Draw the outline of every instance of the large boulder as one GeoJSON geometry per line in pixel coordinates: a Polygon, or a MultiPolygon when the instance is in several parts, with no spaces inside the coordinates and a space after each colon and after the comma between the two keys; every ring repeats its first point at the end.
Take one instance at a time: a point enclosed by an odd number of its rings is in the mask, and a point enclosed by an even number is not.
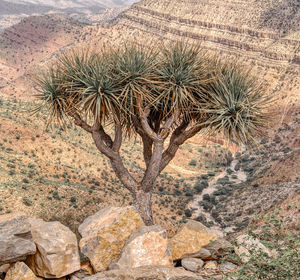
{"type": "Polygon", "coordinates": [[[173,260],[179,260],[183,258],[189,257],[193,257],[197,253],[205,246],[218,239],[218,234],[215,232],[209,229],[199,222],[193,220],[189,220],[180,230],[176,235],[171,238],[169,242],[172,254],[173,260]]]}
{"type": "Polygon", "coordinates": [[[46,222],[40,219],[30,219],[32,236],[37,247],[37,251],[35,255],[29,257],[26,261],[27,265],[31,268],[36,275],[48,278],[59,278],[70,274],[80,269],[80,260],[76,236],[70,229],[58,222],[46,222]]]}
{"type": "Polygon", "coordinates": [[[134,233],[138,228],[144,225],[142,219],[133,206],[127,207],[113,207],[109,206],[101,210],[92,216],[88,217],[79,227],[79,232],[82,237],[79,244],[81,252],[87,257],[88,257],[93,267],[96,272],[103,271],[107,269],[113,260],[118,259],[123,248],[130,235],[134,233]]]}
{"type": "Polygon", "coordinates": [[[90,277],[85,278],[82,280],[121,280],[119,279],[126,280],[162,280],[203,280],[203,278],[197,275],[182,268],[178,268],[163,266],[144,266],[146,267],[141,267],[129,269],[113,270],[96,274],[90,277]]]}
{"type": "Polygon", "coordinates": [[[9,270],[8,270],[4,280],[38,280],[38,279],[32,271],[25,263],[21,262],[17,262],[10,266],[9,270]]]}
{"type": "Polygon", "coordinates": [[[9,214],[5,214],[0,216],[0,265],[8,263],[11,263],[22,260],[25,260],[27,256],[36,253],[36,247],[32,239],[32,236],[30,230],[30,225],[26,216],[26,215],[19,213],[11,213],[9,214]]]}
{"type": "Polygon", "coordinates": [[[116,269],[122,269],[133,268],[143,266],[172,266],[173,264],[170,251],[168,245],[167,233],[162,227],[157,225],[155,226],[142,226],[130,237],[122,251],[121,256],[117,262],[109,268],[116,269]]]}
{"type": "Polygon", "coordinates": [[[258,240],[246,234],[242,235],[238,236],[236,240],[237,245],[234,249],[236,254],[240,256],[241,260],[245,263],[245,262],[249,261],[251,253],[252,252],[258,253],[261,252],[267,254],[270,258],[272,255],[271,251],[258,240]]]}

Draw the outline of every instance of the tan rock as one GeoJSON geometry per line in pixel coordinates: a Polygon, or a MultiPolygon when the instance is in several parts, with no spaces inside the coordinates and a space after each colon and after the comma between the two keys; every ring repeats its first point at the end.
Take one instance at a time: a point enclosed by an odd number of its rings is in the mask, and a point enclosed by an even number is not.
{"type": "Polygon", "coordinates": [[[93,269],[90,264],[89,261],[86,261],[81,263],[81,267],[79,271],[76,272],[71,275],[71,280],[82,279],[86,277],[94,274],[93,269]]]}
{"type": "Polygon", "coordinates": [[[113,270],[96,274],[90,277],[85,278],[82,280],[142,280],[203,280],[202,277],[194,273],[184,270],[186,269],[164,266],[147,266],[145,267],[141,267],[129,269],[113,270]]]}
{"type": "Polygon", "coordinates": [[[79,231],[83,238],[80,241],[79,245],[82,253],[88,257],[93,267],[96,272],[106,270],[112,261],[119,258],[121,251],[131,234],[135,232],[139,227],[144,225],[140,215],[136,212],[135,208],[131,206],[132,207],[107,207],[101,210],[94,215],[87,218],[79,227],[79,231]]]}
{"type": "Polygon", "coordinates": [[[173,264],[170,251],[168,246],[168,242],[166,230],[160,226],[156,225],[154,226],[142,226],[130,237],[122,251],[121,256],[112,268],[115,269],[133,268],[143,266],[172,266],[173,264]]]}
{"type": "Polygon", "coordinates": [[[1,265],[0,268],[0,274],[3,273],[7,273],[8,269],[10,268],[10,264],[3,264],[5,265],[1,265]]]}
{"type": "Polygon", "coordinates": [[[8,214],[0,215],[0,265],[4,264],[11,263],[22,260],[25,260],[27,256],[36,253],[36,247],[32,239],[32,236],[30,230],[30,225],[28,219],[26,215],[21,213],[10,213],[8,214]]]}
{"type": "Polygon", "coordinates": [[[84,278],[80,278],[74,275],[71,275],[70,280],[80,280],[84,278]]]}
{"type": "Polygon", "coordinates": [[[217,270],[218,266],[217,268],[217,262],[215,261],[209,261],[205,263],[204,268],[204,269],[209,270],[217,270]]]}
{"type": "Polygon", "coordinates": [[[80,260],[76,236],[70,229],[58,222],[45,222],[40,219],[30,219],[32,236],[37,247],[37,251],[35,255],[28,257],[26,262],[36,275],[48,278],[60,278],[70,274],[80,269],[80,260]]]}
{"type": "Polygon", "coordinates": [[[169,242],[172,254],[173,260],[177,260],[181,259],[185,257],[189,257],[201,250],[201,248],[207,245],[212,241],[214,241],[218,238],[216,233],[211,231],[201,223],[196,221],[191,220],[186,224],[185,224],[177,234],[172,238],[171,238],[169,242]]]}
{"type": "Polygon", "coordinates": [[[272,256],[271,251],[261,243],[258,239],[254,239],[254,238],[246,234],[237,237],[236,241],[237,245],[234,249],[236,254],[240,256],[240,257],[243,262],[247,262],[250,258],[250,251],[259,252],[261,251],[265,253],[270,257],[272,256]]]}
{"type": "Polygon", "coordinates": [[[219,238],[216,240],[211,242],[207,245],[202,248],[208,250],[211,254],[211,259],[218,259],[226,255],[234,250],[234,246],[228,241],[223,238],[219,238]]]}
{"type": "Polygon", "coordinates": [[[6,277],[5,275],[5,280],[38,280],[38,279],[26,264],[22,262],[19,262],[12,264],[7,272],[6,277]]]}
{"type": "Polygon", "coordinates": [[[238,266],[230,262],[224,262],[226,263],[222,263],[219,268],[222,273],[226,273],[225,274],[230,272],[236,269],[237,267],[238,266]]]}
{"type": "Polygon", "coordinates": [[[185,258],[181,260],[181,262],[182,266],[186,269],[193,272],[197,272],[203,267],[204,263],[201,259],[195,258],[185,258]]]}

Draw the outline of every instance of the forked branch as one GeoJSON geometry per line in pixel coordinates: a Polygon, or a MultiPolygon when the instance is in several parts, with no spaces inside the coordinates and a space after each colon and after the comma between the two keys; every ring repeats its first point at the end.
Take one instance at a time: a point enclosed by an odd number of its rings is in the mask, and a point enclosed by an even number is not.
{"type": "Polygon", "coordinates": [[[90,133],[92,133],[92,127],[85,122],[78,113],[74,112],[70,112],[69,115],[70,116],[74,119],[74,121],[75,125],[80,127],[84,129],[86,131],[90,133]]]}

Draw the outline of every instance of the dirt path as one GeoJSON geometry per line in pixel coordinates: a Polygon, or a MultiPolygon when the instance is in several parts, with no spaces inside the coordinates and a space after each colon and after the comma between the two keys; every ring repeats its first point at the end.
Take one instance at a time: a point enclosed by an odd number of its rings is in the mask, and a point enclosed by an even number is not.
{"type": "MultiPolygon", "coordinates": [[[[230,176],[230,181],[236,184],[239,183],[246,181],[247,177],[247,176],[244,171],[243,172],[240,168],[237,172],[235,169],[236,165],[239,163],[238,159],[234,159],[231,163],[230,168],[233,171],[231,175],[227,174],[226,170],[221,173],[208,182],[208,187],[203,190],[201,194],[196,196],[193,201],[189,204],[190,209],[194,209],[193,214],[193,218],[195,218],[201,215],[205,217],[207,221],[214,221],[214,220],[210,213],[204,210],[202,206],[200,206],[200,202],[203,200],[203,196],[206,194],[212,195],[211,194],[218,189],[215,187],[219,184],[217,184],[218,179],[225,177],[225,176],[230,176]],[[236,179],[232,179],[232,175],[236,175],[236,179]]],[[[216,225],[211,228],[214,228],[220,230],[220,226],[216,225]]],[[[231,231],[230,227],[229,229],[225,229],[225,231],[231,231]]]]}

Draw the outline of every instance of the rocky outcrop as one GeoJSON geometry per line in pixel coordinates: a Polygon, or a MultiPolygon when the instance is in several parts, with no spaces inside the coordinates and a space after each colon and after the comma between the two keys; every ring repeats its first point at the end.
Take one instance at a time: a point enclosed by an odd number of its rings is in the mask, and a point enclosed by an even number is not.
{"type": "Polygon", "coordinates": [[[84,280],[121,280],[119,279],[126,280],[162,280],[203,280],[202,277],[191,272],[187,271],[182,268],[178,268],[161,266],[150,266],[146,267],[142,267],[131,269],[112,270],[107,272],[98,273],[90,277],[84,278],[84,280]]]}
{"type": "Polygon", "coordinates": [[[134,233],[139,227],[144,225],[143,221],[136,211],[134,207],[106,207],[98,212],[94,215],[87,218],[79,227],[79,232],[82,237],[79,244],[81,252],[87,257],[88,257],[93,267],[96,272],[103,271],[107,269],[113,260],[118,259],[123,248],[130,235],[134,233]]]}
{"type": "Polygon", "coordinates": [[[175,236],[171,238],[169,242],[172,254],[173,260],[179,260],[186,257],[194,256],[205,246],[218,239],[217,234],[209,229],[199,222],[191,220],[186,224],[185,224],[175,236]]]}
{"type": "Polygon", "coordinates": [[[122,251],[121,256],[116,263],[111,266],[112,269],[123,269],[134,268],[142,266],[172,266],[173,264],[170,251],[168,245],[168,241],[166,231],[162,227],[158,226],[142,226],[130,237],[122,251]]]}
{"type": "MultiPolygon", "coordinates": [[[[223,248],[232,245],[220,237],[220,233],[209,229],[200,223],[192,220],[185,224],[182,228],[172,239],[168,240],[166,230],[159,225],[149,226],[144,226],[142,220],[133,207],[107,207],[84,221],[80,228],[84,243],[82,249],[86,249],[85,253],[91,256],[92,262],[87,261],[80,263],[76,236],[66,227],[58,222],[46,222],[40,219],[25,219],[25,224],[29,224],[33,240],[36,245],[36,251],[34,255],[27,256],[25,263],[21,262],[8,263],[0,266],[0,280],[36,280],[40,279],[79,280],[162,280],[187,280],[220,279],[229,272],[237,268],[233,263],[218,263],[220,257],[224,255],[223,248]],[[172,245],[173,253],[177,258],[173,264],[170,247],[172,245]],[[103,270],[94,275],[96,268],[103,270]]],[[[3,215],[0,219],[5,220],[3,215]]],[[[21,223],[19,228],[23,228],[21,223]]]]}
{"type": "Polygon", "coordinates": [[[243,262],[247,262],[250,258],[250,251],[255,252],[257,253],[262,252],[266,254],[271,258],[272,254],[270,250],[261,243],[258,239],[254,239],[254,238],[246,234],[237,237],[236,241],[237,245],[234,250],[237,255],[239,255],[243,262]]]}
{"type": "Polygon", "coordinates": [[[8,270],[6,275],[5,280],[38,280],[38,279],[29,267],[23,262],[17,262],[10,266],[9,270],[8,270]]]}
{"type": "Polygon", "coordinates": [[[25,260],[26,256],[34,254],[36,251],[36,247],[32,239],[32,236],[30,230],[30,225],[27,218],[24,214],[16,213],[11,213],[9,214],[1,215],[0,218],[0,265],[3,264],[10,263],[22,260],[25,260]]]}
{"type": "Polygon", "coordinates": [[[80,269],[80,261],[76,236],[72,231],[60,223],[58,222],[45,222],[40,219],[30,219],[31,229],[33,239],[37,247],[37,250],[35,255],[29,257],[26,261],[27,265],[32,269],[35,274],[47,278],[59,278],[70,274],[80,269]]]}

